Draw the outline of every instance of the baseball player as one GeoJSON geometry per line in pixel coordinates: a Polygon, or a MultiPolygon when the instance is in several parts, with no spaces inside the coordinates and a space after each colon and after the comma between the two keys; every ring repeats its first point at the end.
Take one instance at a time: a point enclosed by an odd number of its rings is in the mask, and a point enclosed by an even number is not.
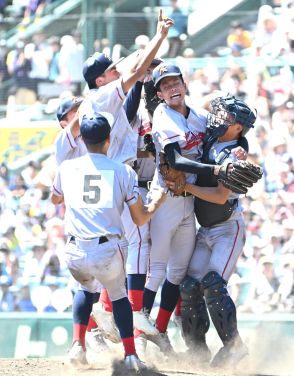
{"type": "MultiPolygon", "coordinates": [[[[173,21],[168,18],[163,18],[161,9],[158,18],[158,22],[156,35],[151,40],[140,54],[134,55],[127,66],[128,71],[124,71],[121,75],[116,69],[116,64],[113,63],[110,58],[101,53],[96,53],[92,56],[88,58],[84,64],[83,74],[90,90],[82,104],[79,110],[80,122],[84,115],[90,116],[91,113],[96,112],[103,111],[112,113],[115,120],[112,126],[111,135],[111,144],[108,151],[108,155],[110,158],[120,162],[132,164],[137,159],[137,135],[133,130],[129,123],[125,112],[123,106],[126,94],[135,83],[146,71],[150,65],[163,41],[167,36],[169,28],[173,25],[173,21]]],[[[105,315],[101,318],[101,312],[95,306],[93,312],[94,317],[100,328],[107,320],[105,315]]],[[[112,325],[107,325],[107,331],[110,332],[112,325]]],[[[115,337],[115,327],[112,326],[113,337],[115,337]]],[[[110,312],[111,310],[110,303],[108,305],[110,312]]]]}
{"type": "MultiPolygon", "coordinates": [[[[157,195],[146,208],[138,191],[137,175],[131,167],[114,161],[106,156],[110,145],[111,131],[114,119],[110,113],[100,113],[90,117],[83,116],[80,126],[80,132],[88,151],[84,156],[78,158],[64,161],[59,168],[53,184],[51,199],[54,204],[65,203],[66,210],[65,223],[65,228],[68,238],[66,249],[66,261],[72,275],[80,284],[85,295],[97,292],[97,280],[106,288],[112,301],[114,318],[120,333],[125,352],[125,363],[128,369],[137,370],[145,367],[136,354],[133,333],[133,323],[131,306],[127,297],[125,286],[125,262],[127,251],[127,242],[125,238],[121,218],[124,203],[128,204],[133,221],[138,225],[146,223],[165,198],[164,194],[157,195]]],[[[84,339],[85,327],[80,326],[80,340],[74,341],[71,352],[76,355],[74,359],[78,365],[87,363],[84,339]]],[[[83,313],[90,318],[91,308],[83,313]]]]}
{"type": "MultiPolygon", "coordinates": [[[[142,226],[136,226],[133,222],[130,216],[129,209],[123,211],[122,218],[129,244],[128,249],[128,255],[126,267],[127,275],[128,296],[132,306],[134,321],[134,327],[138,329],[142,329],[149,334],[156,334],[157,330],[145,317],[141,312],[143,303],[143,293],[146,280],[146,274],[150,248],[150,241],[149,222],[142,226]]],[[[135,115],[128,110],[134,106],[128,105],[126,112],[131,123],[133,130],[138,134],[137,153],[138,157],[133,167],[138,176],[138,183],[141,196],[146,199],[149,187],[155,171],[155,159],[153,154],[146,150],[146,140],[145,136],[151,134],[152,126],[152,117],[154,109],[159,102],[155,103],[152,102],[153,97],[147,94],[149,89],[150,83],[153,87],[152,74],[152,70],[163,61],[161,59],[155,58],[145,74],[144,82],[137,82],[133,89],[134,93],[133,95],[140,99],[143,85],[144,87],[144,95],[139,103],[139,109],[135,115]]],[[[137,102],[132,97],[132,99],[133,104],[137,102]]],[[[126,104],[130,101],[128,96],[126,104]]]]}
{"type": "MultiPolygon", "coordinates": [[[[57,165],[58,166],[65,160],[77,158],[85,154],[87,150],[80,134],[80,127],[78,117],[78,109],[84,98],[80,97],[66,97],[61,100],[57,110],[57,118],[62,129],[55,141],[55,150],[54,152],[57,165]]],[[[102,335],[103,334],[92,317],[90,317],[87,326],[85,339],[87,347],[98,353],[107,349],[107,345],[102,335]]],[[[74,279],[70,282],[76,290],[73,302],[73,307],[72,307],[74,323],[73,327],[74,339],[79,335],[80,324],[86,323],[83,316],[83,309],[80,308],[84,303],[84,294],[81,295],[78,289],[78,283],[74,279]]],[[[97,301],[98,297],[97,294],[93,296],[94,301],[97,301]]],[[[100,285],[97,290],[100,294],[101,289],[100,285]]]]}
{"type": "MultiPolygon", "coordinates": [[[[209,178],[198,175],[196,185],[188,183],[185,187],[186,191],[195,195],[195,212],[197,220],[201,226],[196,237],[196,246],[189,265],[187,275],[180,287],[182,302],[181,312],[182,318],[182,331],[188,347],[197,356],[202,355],[204,361],[210,360],[210,352],[206,344],[205,335],[209,328],[209,318],[207,309],[223,345],[210,364],[215,367],[234,366],[248,353],[246,345],[242,342],[237,328],[236,307],[227,290],[227,283],[234,270],[245,243],[245,227],[239,195],[221,185],[217,187],[217,181],[214,175],[209,178]]],[[[233,96],[229,95],[225,97],[219,97],[211,102],[212,111],[208,115],[208,126],[211,130],[210,136],[203,149],[202,162],[217,165],[233,162],[236,158],[232,151],[236,146],[240,137],[245,135],[253,126],[256,119],[256,110],[250,108],[247,104],[233,96]]],[[[169,187],[173,190],[173,182],[168,182],[169,187]]]]}
{"type": "MultiPolygon", "coordinates": [[[[194,200],[190,193],[184,191],[181,195],[177,196],[168,195],[165,202],[152,219],[150,224],[151,240],[150,265],[143,297],[143,311],[148,318],[152,308],[157,290],[163,280],[160,306],[156,321],[156,327],[160,333],[152,336],[141,334],[159,346],[162,351],[168,354],[173,352],[166,330],[171,315],[176,305],[180,295],[179,286],[186,273],[188,265],[195,247],[196,231],[194,212],[194,200]]],[[[157,92],[158,97],[165,102],[159,105],[154,112],[152,133],[156,149],[156,157],[163,151],[171,165],[177,169],[187,171],[186,177],[187,183],[193,183],[195,179],[194,173],[209,176],[219,172],[213,165],[206,165],[198,162],[202,155],[203,140],[206,132],[207,114],[205,110],[189,107],[185,102],[186,88],[180,69],[176,66],[162,63],[153,72],[153,79],[157,92]]],[[[157,165],[149,192],[168,189],[159,172],[159,158],[155,159],[157,165]]]]}

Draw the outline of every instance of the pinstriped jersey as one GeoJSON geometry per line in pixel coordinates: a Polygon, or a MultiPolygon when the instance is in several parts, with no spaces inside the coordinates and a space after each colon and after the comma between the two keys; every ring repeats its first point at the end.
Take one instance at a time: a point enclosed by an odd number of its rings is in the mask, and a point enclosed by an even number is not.
{"type": "Polygon", "coordinates": [[[115,235],[122,236],[124,233],[121,217],[125,201],[129,206],[137,202],[139,192],[136,173],[131,167],[114,161],[102,154],[88,153],[83,156],[78,158],[64,161],[59,168],[53,184],[53,194],[64,196],[66,210],[65,215],[65,232],[78,238],[87,239],[98,237],[104,235],[115,235]]]}

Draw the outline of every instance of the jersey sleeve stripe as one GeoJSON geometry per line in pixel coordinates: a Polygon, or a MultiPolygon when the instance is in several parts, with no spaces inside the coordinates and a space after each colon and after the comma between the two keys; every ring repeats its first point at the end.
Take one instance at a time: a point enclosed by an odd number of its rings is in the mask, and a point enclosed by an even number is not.
{"type": "Polygon", "coordinates": [[[59,191],[57,189],[53,184],[53,189],[54,193],[55,193],[60,196],[64,195],[59,191]]]}
{"type": "Polygon", "coordinates": [[[136,198],[136,196],[133,196],[129,199],[125,201],[128,202],[136,198]]]}
{"type": "Polygon", "coordinates": [[[175,136],[165,138],[163,141],[170,140],[174,138],[180,137],[179,133],[178,135],[173,135],[175,136]]]}
{"type": "Polygon", "coordinates": [[[72,144],[69,136],[68,133],[66,133],[67,137],[67,138],[72,149],[74,149],[74,146],[72,144]]]}
{"type": "Polygon", "coordinates": [[[118,88],[116,88],[117,93],[120,99],[123,100],[122,96],[121,96],[118,88]]]}

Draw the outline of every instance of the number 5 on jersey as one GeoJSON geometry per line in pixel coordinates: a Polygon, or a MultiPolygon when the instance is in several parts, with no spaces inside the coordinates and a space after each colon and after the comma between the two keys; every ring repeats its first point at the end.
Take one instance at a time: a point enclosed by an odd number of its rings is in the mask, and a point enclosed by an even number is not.
{"type": "Polygon", "coordinates": [[[66,183],[66,187],[64,187],[65,196],[67,199],[71,207],[76,209],[83,208],[113,208],[113,195],[114,175],[114,171],[102,170],[98,172],[96,171],[91,174],[78,174],[72,179],[65,179],[66,183]]]}

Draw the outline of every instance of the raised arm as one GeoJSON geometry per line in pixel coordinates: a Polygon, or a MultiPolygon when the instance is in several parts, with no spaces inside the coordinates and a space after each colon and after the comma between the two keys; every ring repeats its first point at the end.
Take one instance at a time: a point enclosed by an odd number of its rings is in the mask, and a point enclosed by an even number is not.
{"type": "Polygon", "coordinates": [[[158,16],[157,31],[155,35],[146,46],[145,49],[138,53],[131,66],[129,71],[122,73],[122,88],[126,94],[139,78],[143,75],[150,65],[155,57],[162,43],[167,36],[169,28],[175,23],[169,18],[163,17],[162,10],[161,8],[158,16]]]}
{"type": "Polygon", "coordinates": [[[130,91],[129,91],[124,104],[124,108],[129,122],[130,124],[135,117],[139,107],[140,102],[143,83],[142,81],[137,81],[130,91]]]}

